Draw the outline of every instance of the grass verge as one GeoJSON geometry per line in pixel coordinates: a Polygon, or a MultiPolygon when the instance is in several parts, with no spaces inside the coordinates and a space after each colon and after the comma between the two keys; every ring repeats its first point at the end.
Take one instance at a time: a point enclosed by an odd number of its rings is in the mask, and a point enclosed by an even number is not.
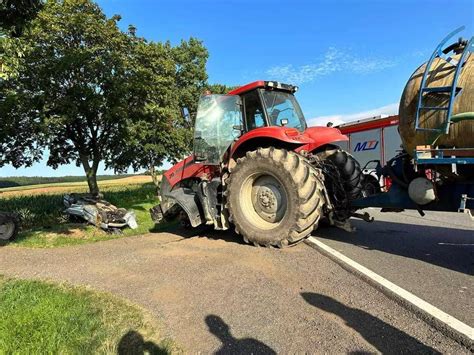
{"type": "Polygon", "coordinates": [[[125,186],[111,186],[102,190],[105,199],[118,207],[134,211],[137,218],[138,228],[134,230],[126,227],[121,235],[107,233],[91,225],[74,223],[69,223],[62,214],[64,208],[62,201],[63,193],[43,195],[21,196],[14,196],[0,199],[0,210],[18,212],[22,220],[22,230],[14,241],[9,245],[31,247],[55,247],[69,245],[74,245],[148,233],[157,229],[149,214],[149,209],[158,203],[155,186],[151,183],[137,185],[125,186]]]}
{"type": "Polygon", "coordinates": [[[106,293],[99,293],[83,288],[32,281],[0,278],[0,353],[46,353],[75,354],[84,353],[131,354],[142,353],[147,350],[151,353],[160,354],[176,353],[180,350],[172,340],[160,338],[157,329],[140,308],[106,293]]]}

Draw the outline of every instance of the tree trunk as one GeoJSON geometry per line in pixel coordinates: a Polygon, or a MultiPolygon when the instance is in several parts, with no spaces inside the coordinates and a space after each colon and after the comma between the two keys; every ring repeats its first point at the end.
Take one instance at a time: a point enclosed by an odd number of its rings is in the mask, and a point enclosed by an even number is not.
{"type": "Polygon", "coordinates": [[[90,194],[95,198],[101,197],[100,196],[100,192],[99,187],[97,182],[97,178],[96,171],[92,171],[94,170],[90,168],[89,173],[86,173],[89,190],[90,194]]]}
{"type": "Polygon", "coordinates": [[[160,182],[158,178],[158,176],[156,170],[154,166],[151,166],[149,170],[152,178],[153,183],[158,187],[160,186],[160,182]]]}
{"type": "Polygon", "coordinates": [[[100,196],[100,192],[99,187],[97,181],[97,174],[98,166],[99,162],[94,161],[92,167],[91,167],[87,156],[81,154],[80,158],[85,172],[88,185],[90,194],[95,198],[99,198],[100,196]]]}
{"type": "Polygon", "coordinates": [[[150,166],[149,171],[153,182],[156,187],[157,196],[158,195],[159,195],[160,186],[160,182],[159,177],[157,174],[155,166],[150,166]]]}

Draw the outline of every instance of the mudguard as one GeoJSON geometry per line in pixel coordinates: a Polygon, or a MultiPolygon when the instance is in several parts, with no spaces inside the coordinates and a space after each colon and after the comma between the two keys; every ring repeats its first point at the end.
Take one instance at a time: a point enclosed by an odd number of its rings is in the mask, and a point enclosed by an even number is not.
{"type": "Polygon", "coordinates": [[[209,181],[215,176],[217,171],[219,170],[219,166],[215,165],[210,165],[200,162],[196,162],[194,158],[194,153],[172,167],[162,175],[167,179],[171,189],[179,182],[191,178],[195,178],[206,177],[209,181]]]}
{"type": "Polygon", "coordinates": [[[185,211],[191,223],[192,227],[196,227],[200,225],[205,222],[202,218],[202,215],[199,208],[199,201],[198,197],[194,191],[188,188],[176,188],[167,195],[167,198],[176,203],[185,211]]]}
{"type": "Polygon", "coordinates": [[[195,227],[205,222],[201,210],[198,196],[192,189],[184,187],[176,187],[172,189],[168,180],[165,175],[162,181],[160,194],[161,196],[161,202],[160,207],[162,215],[166,217],[167,212],[172,211],[173,207],[177,204],[186,212],[192,226],[195,227]]]}
{"type": "MultiPolygon", "coordinates": [[[[291,148],[297,152],[304,150],[310,152],[324,145],[339,141],[347,141],[348,137],[340,132],[337,128],[327,127],[309,127],[303,133],[294,128],[274,126],[268,126],[255,129],[248,132],[241,136],[237,142],[231,147],[231,156],[234,156],[236,152],[247,146],[253,145],[252,142],[262,142],[262,140],[273,141],[277,141],[282,143],[291,148]]],[[[261,146],[261,144],[257,144],[257,146],[261,146]]]]}

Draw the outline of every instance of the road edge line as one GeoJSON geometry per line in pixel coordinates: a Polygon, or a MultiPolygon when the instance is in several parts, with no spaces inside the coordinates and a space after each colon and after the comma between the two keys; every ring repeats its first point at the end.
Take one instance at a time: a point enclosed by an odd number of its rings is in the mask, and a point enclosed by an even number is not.
{"type": "Polygon", "coordinates": [[[376,288],[395,301],[416,314],[430,325],[439,330],[444,334],[472,350],[474,349],[474,328],[473,328],[425,301],[417,296],[391,282],[367,268],[351,259],[320,241],[313,237],[306,238],[305,243],[319,251],[334,261],[346,270],[358,276],[368,283],[376,288]]]}

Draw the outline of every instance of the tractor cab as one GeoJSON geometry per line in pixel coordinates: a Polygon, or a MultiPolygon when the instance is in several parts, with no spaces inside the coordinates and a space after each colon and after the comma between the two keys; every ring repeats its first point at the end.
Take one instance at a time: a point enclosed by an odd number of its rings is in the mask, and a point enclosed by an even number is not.
{"type": "Polygon", "coordinates": [[[283,126],[295,128],[303,132],[306,128],[306,122],[301,109],[294,95],[298,87],[271,81],[253,83],[229,93],[231,95],[236,93],[242,97],[245,127],[245,131],[266,126],[283,126]],[[255,86],[255,89],[245,88],[249,86],[255,86]]]}
{"type": "Polygon", "coordinates": [[[217,164],[221,162],[224,154],[231,144],[243,134],[258,128],[273,126],[293,128],[303,133],[306,128],[306,122],[301,109],[294,95],[298,87],[273,81],[257,81],[232,91],[227,95],[203,95],[200,99],[195,124],[194,151],[196,159],[211,164],[217,164]]]}

